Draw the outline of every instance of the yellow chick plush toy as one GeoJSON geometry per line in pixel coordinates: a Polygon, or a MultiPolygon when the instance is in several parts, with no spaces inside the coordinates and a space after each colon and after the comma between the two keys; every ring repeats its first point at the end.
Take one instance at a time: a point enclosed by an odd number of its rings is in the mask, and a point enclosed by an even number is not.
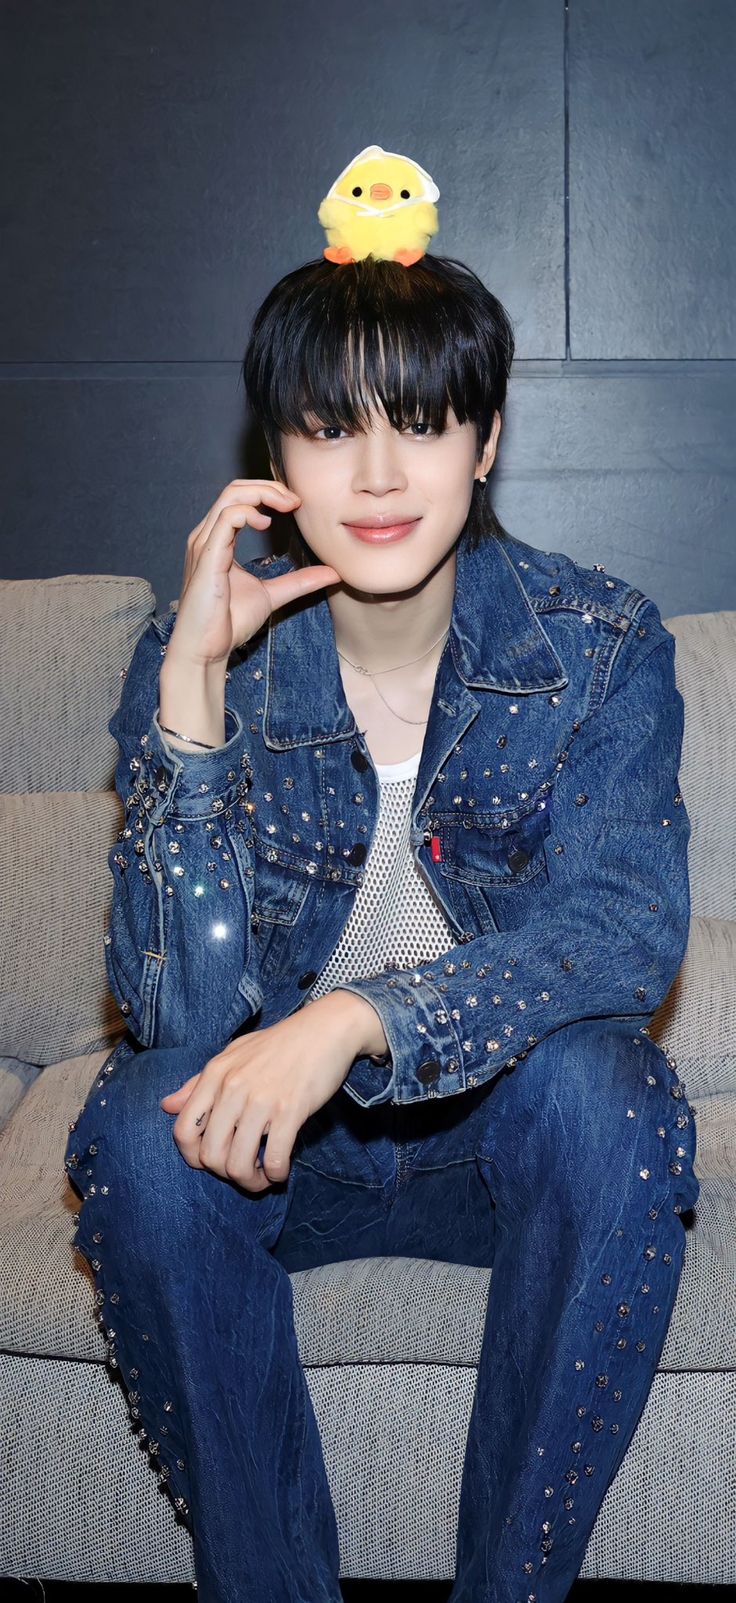
{"type": "Polygon", "coordinates": [[[317,216],[330,242],[322,253],[326,259],[338,264],[360,261],[371,255],[376,258],[396,261],[408,267],[424,255],[431,237],[439,228],[438,212],[434,203],[439,197],[439,189],[425,170],[411,159],[376,145],[368,145],[340,173],[320,205],[317,216]]]}

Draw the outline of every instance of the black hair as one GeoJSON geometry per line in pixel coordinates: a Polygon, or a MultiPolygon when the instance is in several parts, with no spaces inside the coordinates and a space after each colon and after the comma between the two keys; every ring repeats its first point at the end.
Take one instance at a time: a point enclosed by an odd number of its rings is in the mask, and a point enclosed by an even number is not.
{"type": "MultiPolygon", "coordinates": [[[[476,427],[476,462],[480,461],[497,410],[502,416],[516,341],[507,311],[473,271],[457,259],[426,254],[411,266],[369,256],[358,262],[336,265],[320,256],[279,279],[256,312],[243,362],[243,377],[248,403],[262,430],[279,477],[285,475],[280,435],[306,433],[308,414],[350,433],[370,426],[370,407],[379,404],[394,429],[425,421],[438,433],[444,432],[449,404],[461,425],[470,420],[476,427]]],[[[460,537],[474,548],[484,538],[507,534],[490,505],[485,486],[476,477],[468,517],[460,537]]],[[[302,564],[318,561],[296,529],[295,557],[302,564]]]]}

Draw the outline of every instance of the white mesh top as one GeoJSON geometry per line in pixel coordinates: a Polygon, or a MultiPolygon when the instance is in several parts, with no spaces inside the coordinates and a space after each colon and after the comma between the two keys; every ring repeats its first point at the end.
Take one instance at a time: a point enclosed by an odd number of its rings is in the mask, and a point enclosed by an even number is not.
{"type": "Polygon", "coordinates": [[[375,764],[380,783],[379,814],[373,843],[367,859],[364,882],[358,887],[353,908],[333,954],[310,992],[310,1001],[354,978],[368,978],[382,971],[390,961],[404,969],[427,963],[456,943],[456,937],[415,864],[410,849],[411,808],[421,752],[394,764],[375,764]]]}

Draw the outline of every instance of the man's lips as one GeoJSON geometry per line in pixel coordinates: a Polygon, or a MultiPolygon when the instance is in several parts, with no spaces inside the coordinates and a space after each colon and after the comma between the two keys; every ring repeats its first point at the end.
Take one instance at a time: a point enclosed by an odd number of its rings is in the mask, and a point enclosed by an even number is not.
{"type": "Polygon", "coordinates": [[[376,517],[371,520],[362,520],[356,523],[348,523],[344,525],[360,539],[380,543],[385,543],[404,537],[418,524],[420,518],[397,521],[393,519],[376,517]]]}

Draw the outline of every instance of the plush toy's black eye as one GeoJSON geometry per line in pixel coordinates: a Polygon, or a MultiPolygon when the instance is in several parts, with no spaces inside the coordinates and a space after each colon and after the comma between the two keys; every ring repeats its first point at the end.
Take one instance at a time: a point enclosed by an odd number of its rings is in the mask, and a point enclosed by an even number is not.
{"type": "Polygon", "coordinates": [[[362,195],[362,189],[359,185],[353,188],[352,193],[353,196],[358,197],[362,195]]]}
{"type": "Polygon", "coordinates": [[[400,193],[402,198],[406,198],[404,199],[410,198],[410,191],[406,190],[407,189],[402,189],[400,193]]]}

